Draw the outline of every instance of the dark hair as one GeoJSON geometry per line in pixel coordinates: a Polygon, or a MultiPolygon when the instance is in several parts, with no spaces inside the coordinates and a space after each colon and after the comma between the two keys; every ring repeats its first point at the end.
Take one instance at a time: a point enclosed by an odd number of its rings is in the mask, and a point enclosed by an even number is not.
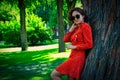
{"type": "Polygon", "coordinates": [[[88,22],[88,18],[85,11],[82,9],[78,7],[77,7],[75,8],[74,8],[70,10],[68,15],[68,19],[73,22],[72,17],[72,13],[75,11],[79,12],[80,14],[84,16],[84,21],[87,22],[88,22]]]}

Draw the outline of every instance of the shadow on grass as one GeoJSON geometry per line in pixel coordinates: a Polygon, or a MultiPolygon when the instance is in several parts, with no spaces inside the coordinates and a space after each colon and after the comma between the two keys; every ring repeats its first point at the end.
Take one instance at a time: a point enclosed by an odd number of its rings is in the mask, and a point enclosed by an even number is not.
{"type": "Polygon", "coordinates": [[[0,53],[0,80],[51,80],[50,75],[51,71],[57,66],[65,60],[67,59],[65,57],[61,58],[54,58],[49,55],[53,54],[57,54],[57,49],[51,49],[49,50],[38,51],[34,51],[28,52],[29,51],[24,52],[20,52],[6,53],[0,53]]]}

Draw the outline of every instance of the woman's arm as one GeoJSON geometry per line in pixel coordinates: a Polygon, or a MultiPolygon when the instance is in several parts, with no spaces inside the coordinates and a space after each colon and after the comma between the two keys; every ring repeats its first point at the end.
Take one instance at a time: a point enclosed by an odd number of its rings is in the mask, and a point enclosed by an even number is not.
{"type": "Polygon", "coordinates": [[[74,23],[69,30],[65,35],[64,38],[64,42],[71,42],[71,35],[73,34],[74,30],[76,27],[76,25],[74,23]]]}
{"type": "Polygon", "coordinates": [[[83,32],[83,37],[84,43],[82,43],[74,45],[68,45],[67,48],[72,49],[83,50],[92,48],[93,46],[92,32],[91,27],[89,25],[85,25],[83,29],[82,28],[83,32]]]}

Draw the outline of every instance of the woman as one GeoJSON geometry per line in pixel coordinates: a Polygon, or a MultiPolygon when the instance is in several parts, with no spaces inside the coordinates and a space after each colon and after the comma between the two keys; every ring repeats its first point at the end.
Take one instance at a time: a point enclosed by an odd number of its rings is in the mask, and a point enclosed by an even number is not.
{"type": "Polygon", "coordinates": [[[64,42],[71,42],[71,44],[66,46],[68,47],[67,48],[71,49],[71,53],[68,60],[67,60],[58,66],[51,74],[52,79],[55,80],[62,80],[62,75],[66,75],[68,76],[68,80],[79,80],[85,63],[86,54],[85,53],[86,50],[92,48],[93,46],[92,33],[90,25],[87,22],[86,24],[87,20],[86,22],[87,17],[85,13],[82,9],[78,8],[76,8],[72,9],[69,13],[69,17],[68,15],[69,20],[73,22],[72,26],[71,27],[68,31],[64,37],[64,42]]]}

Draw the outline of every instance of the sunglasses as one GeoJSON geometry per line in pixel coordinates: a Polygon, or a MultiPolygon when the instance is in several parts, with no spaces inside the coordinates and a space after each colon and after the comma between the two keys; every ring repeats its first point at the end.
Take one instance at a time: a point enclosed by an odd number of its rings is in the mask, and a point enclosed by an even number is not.
{"type": "Polygon", "coordinates": [[[76,16],[72,16],[71,19],[71,20],[75,20],[75,18],[79,19],[80,17],[80,15],[78,13],[76,16]]]}

